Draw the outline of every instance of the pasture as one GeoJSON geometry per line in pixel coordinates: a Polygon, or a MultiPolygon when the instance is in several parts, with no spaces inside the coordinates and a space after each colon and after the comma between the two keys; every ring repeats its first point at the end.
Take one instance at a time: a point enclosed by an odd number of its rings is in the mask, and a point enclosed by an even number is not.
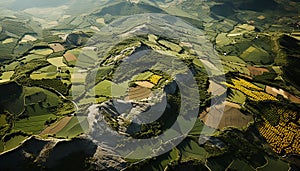
{"type": "Polygon", "coordinates": [[[14,125],[13,130],[20,130],[29,133],[34,134],[38,134],[43,130],[45,126],[45,122],[50,118],[54,118],[57,117],[53,114],[43,114],[45,115],[30,116],[29,118],[23,119],[20,120],[15,122],[14,125]]]}

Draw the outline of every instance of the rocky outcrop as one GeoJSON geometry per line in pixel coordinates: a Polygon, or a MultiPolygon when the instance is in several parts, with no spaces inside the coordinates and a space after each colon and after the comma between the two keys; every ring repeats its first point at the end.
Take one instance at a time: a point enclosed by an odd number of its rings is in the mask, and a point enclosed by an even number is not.
{"type": "Polygon", "coordinates": [[[117,155],[115,155],[113,151],[108,150],[101,147],[98,147],[93,157],[89,160],[90,168],[92,170],[102,170],[115,171],[124,169],[126,166],[126,162],[124,159],[117,155]]]}
{"type": "Polygon", "coordinates": [[[93,142],[89,140],[85,137],[77,138],[70,140],[49,139],[45,140],[38,139],[37,137],[31,137],[26,141],[19,147],[0,156],[0,160],[1,170],[12,170],[16,171],[20,170],[24,171],[41,170],[119,170],[125,167],[126,163],[123,159],[104,147],[96,146],[93,142]]]}

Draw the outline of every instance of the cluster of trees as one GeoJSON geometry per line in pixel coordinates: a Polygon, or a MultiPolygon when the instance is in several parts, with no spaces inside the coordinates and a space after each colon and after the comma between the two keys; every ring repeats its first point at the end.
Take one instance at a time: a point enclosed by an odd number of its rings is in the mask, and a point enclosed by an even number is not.
{"type": "Polygon", "coordinates": [[[62,82],[61,80],[57,79],[47,79],[37,80],[33,80],[29,78],[24,78],[19,81],[20,82],[24,85],[32,87],[35,86],[44,88],[52,90],[56,90],[64,95],[67,95],[69,91],[69,89],[71,85],[68,85],[62,82]]]}
{"type": "Polygon", "coordinates": [[[262,166],[266,162],[264,158],[264,149],[262,145],[261,146],[262,142],[256,137],[258,134],[257,129],[254,127],[250,127],[245,131],[240,131],[236,129],[232,129],[224,131],[218,136],[218,138],[227,144],[227,152],[228,152],[234,155],[234,157],[247,160],[252,166],[257,167],[262,166]]]}
{"type": "Polygon", "coordinates": [[[24,137],[29,136],[31,135],[23,131],[19,130],[18,131],[14,131],[8,134],[7,134],[2,138],[4,142],[6,142],[10,140],[12,138],[16,136],[26,136],[24,137]]]}
{"type": "Polygon", "coordinates": [[[51,117],[47,119],[44,124],[48,126],[53,123],[57,121],[58,118],[57,117],[53,118],[51,117]]]}
{"type": "Polygon", "coordinates": [[[8,103],[17,98],[22,94],[23,90],[22,86],[18,84],[15,82],[8,82],[10,83],[2,84],[0,86],[0,110],[2,105],[8,103]]]}
{"type": "Polygon", "coordinates": [[[25,78],[30,77],[26,74],[29,74],[36,70],[37,70],[46,66],[50,65],[49,62],[43,59],[35,59],[28,63],[23,63],[20,65],[16,67],[15,72],[13,76],[13,78],[18,78],[17,82],[22,81],[21,78],[25,78]]]}

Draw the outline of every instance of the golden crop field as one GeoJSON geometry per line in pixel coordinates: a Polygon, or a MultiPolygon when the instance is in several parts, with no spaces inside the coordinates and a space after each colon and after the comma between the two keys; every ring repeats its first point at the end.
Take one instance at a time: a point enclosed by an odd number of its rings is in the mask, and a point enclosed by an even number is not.
{"type": "Polygon", "coordinates": [[[256,101],[278,101],[278,99],[277,99],[273,96],[264,92],[264,89],[261,88],[243,79],[239,78],[235,79],[232,79],[232,84],[226,83],[224,84],[229,88],[230,88],[241,91],[243,93],[251,100],[256,101]]]}
{"type": "Polygon", "coordinates": [[[279,154],[300,154],[300,128],[299,124],[292,122],[295,118],[296,116],[296,112],[292,111],[285,111],[281,116],[280,123],[276,126],[272,126],[269,122],[265,122],[258,127],[260,133],[266,140],[275,152],[279,154]]]}
{"type": "Polygon", "coordinates": [[[150,82],[156,85],[157,85],[160,80],[162,77],[163,76],[156,75],[152,75],[150,78],[150,82]]]}

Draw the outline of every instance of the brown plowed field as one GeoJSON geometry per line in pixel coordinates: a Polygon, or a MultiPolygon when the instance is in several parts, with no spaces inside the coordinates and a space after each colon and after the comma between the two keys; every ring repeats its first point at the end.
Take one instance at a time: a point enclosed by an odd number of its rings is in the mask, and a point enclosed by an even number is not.
{"type": "Polygon", "coordinates": [[[64,128],[69,122],[72,118],[73,117],[65,117],[63,118],[54,124],[44,129],[40,134],[42,135],[51,134],[55,134],[64,128]]]}
{"type": "Polygon", "coordinates": [[[236,104],[229,102],[225,102],[223,103],[224,107],[224,112],[222,112],[222,105],[218,105],[213,108],[208,108],[207,110],[200,114],[200,119],[208,126],[217,129],[222,129],[226,127],[233,127],[242,128],[248,125],[249,122],[253,121],[253,117],[250,115],[245,115],[239,111],[240,107],[240,106],[236,104]]]}

